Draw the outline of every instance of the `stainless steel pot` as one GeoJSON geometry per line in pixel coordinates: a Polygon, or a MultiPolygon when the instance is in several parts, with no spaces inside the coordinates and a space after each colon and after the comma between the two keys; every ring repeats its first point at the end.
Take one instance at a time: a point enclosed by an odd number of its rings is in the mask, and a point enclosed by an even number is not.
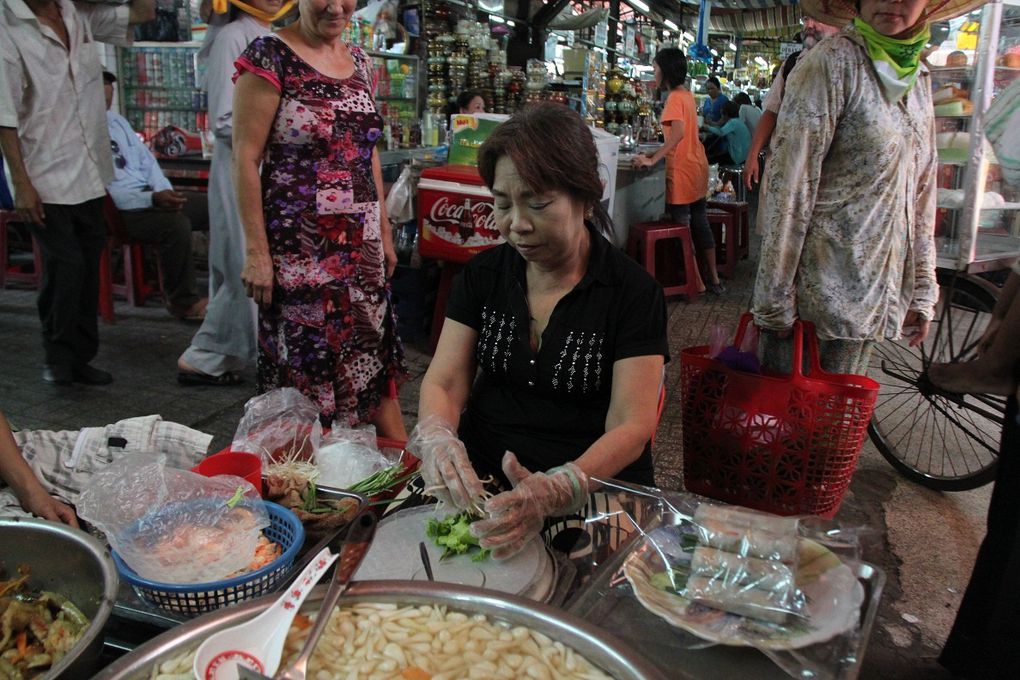
{"type": "Polygon", "coordinates": [[[71,680],[88,677],[96,670],[94,666],[103,648],[102,630],[112,610],[118,589],[119,579],[108,549],[96,539],[84,532],[61,524],[36,519],[2,518],[0,522],[0,569],[9,577],[16,572],[18,565],[27,565],[30,569],[29,586],[34,589],[50,590],[63,595],[76,605],[91,622],[81,639],[44,677],[48,680],[60,677],[71,680]]]}
{"type": "MultiPolygon", "coordinates": [[[[638,654],[609,633],[561,610],[520,597],[471,587],[435,582],[403,581],[363,581],[354,583],[341,600],[342,604],[361,602],[446,605],[451,609],[471,614],[478,613],[516,625],[524,625],[572,648],[618,680],[666,680],[664,676],[638,654]]],[[[92,680],[147,680],[153,666],[187,651],[193,651],[209,634],[254,617],[275,601],[275,596],[267,596],[254,601],[205,615],[168,631],[113,663],[92,680]]],[[[309,597],[303,609],[316,610],[325,592],[325,587],[319,586],[309,597]]]]}

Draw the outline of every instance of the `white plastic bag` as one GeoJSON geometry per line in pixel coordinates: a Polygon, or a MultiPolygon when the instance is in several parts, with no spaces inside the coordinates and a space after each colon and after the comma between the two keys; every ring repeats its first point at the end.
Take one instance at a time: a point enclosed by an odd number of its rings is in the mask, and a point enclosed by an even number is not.
{"type": "Polygon", "coordinates": [[[356,483],[365,479],[392,463],[378,450],[375,427],[356,429],[334,428],[325,436],[316,456],[316,465],[319,471],[318,485],[345,489],[356,483]]]}
{"type": "Polygon", "coordinates": [[[260,531],[270,524],[268,513],[257,489],[243,478],[227,475],[212,478],[165,466],[165,455],[137,454],[97,472],[83,489],[76,507],[80,516],[104,532],[111,545],[126,563],[143,578],[166,583],[204,583],[219,580],[246,567],[253,559],[260,531]]]}
{"type": "Polygon", "coordinates": [[[405,165],[397,180],[391,187],[386,199],[386,208],[389,219],[392,224],[401,224],[414,219],[414,199],[415,187],[414,172],[410,165],[405,165]]]}
{"type": "Polygon", "coordinates": [[[322,432],[318,408],[314,402],[295,388],[287,387],[272,390],[249,400],[245,405],[245,411],[236,431],[231,447],[231,451],[253,453],[261,456],[264,466],[289,460],[307,461],[312,460],[320,444],[322,432]]]}

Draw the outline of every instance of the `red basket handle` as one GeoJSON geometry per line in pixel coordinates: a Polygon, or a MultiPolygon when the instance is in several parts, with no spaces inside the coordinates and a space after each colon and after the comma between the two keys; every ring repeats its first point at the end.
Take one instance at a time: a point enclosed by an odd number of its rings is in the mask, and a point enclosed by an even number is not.
{"type": "MultiPolygon", "coordinates": [[[[791,380],[804,379],[803,368],[803,353],[805,333],[807,337],[807,344],[810,375],[816,376],[822,373],[819,357],[820,353],[814,323],[798,319],[794,321],[792,332],[793,346],[792,369],[791,380]]],[[[734,343],[735,347],[740,347],[748,326],[753,323],[753,315],[745,312],[741,317],[734,343]]]]}

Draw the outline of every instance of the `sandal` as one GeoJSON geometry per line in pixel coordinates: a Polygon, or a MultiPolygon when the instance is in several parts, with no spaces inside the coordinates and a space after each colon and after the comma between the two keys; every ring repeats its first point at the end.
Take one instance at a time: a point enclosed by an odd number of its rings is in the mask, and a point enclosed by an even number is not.
{"type": "Polygon", "coordinates": [[[230,387],[242,384],[244,381],[243,377],[237,373],[229,371],[217,376],[197,372],[187,371],[178,371],[177,380],[181,385],[190,386],[223,386],[230,387]]]}

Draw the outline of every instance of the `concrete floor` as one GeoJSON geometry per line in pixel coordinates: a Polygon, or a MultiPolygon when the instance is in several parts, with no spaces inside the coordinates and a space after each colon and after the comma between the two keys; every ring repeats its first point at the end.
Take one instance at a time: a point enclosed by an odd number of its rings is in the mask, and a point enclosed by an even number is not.
{"type": "MultiPolygon", "coordinates": [[[[885,569],[888,580],[861,674],[864,678],[949,678],[934,661],[950,628],[983,534],[990,487],[952,494],[929,491],[900,478],[869,442],[865,445],[851,489],[836,519],[847,526],[863,526],[864,559],[885,569]]],[[[176,383],[176,359],[197,327],[176,321],[155,304],[140,309],[117,303],[117,323],[101,326],[101,350],[93,365],[112,371],[116,379],[111,386],[53,388],[40,381],[42,358],[34,291],[0,290],[0,406],[17,428],[75,429],[107,423],[126,417],[155,413],[213,434],[213,451],[228,445],[247,399],[253,395],[254,372],[246,373],[247,383],[238,387],[182,387],[176,383]]],[[[670,302],[669,335],[674,360],[667,365],[668,399],[654,447],[658,484],[665,488],[682,489],[681,426],[678,398],[679,349],[705,343],[714,323],[734,324],[749,304],[754,260],[741,263],[727,293],[719,298],[701,296],[696,303],[670,302]]],[[[408,429],[416,420],[418,386],[430,359],[418,347],[407,348],[412,380],[400,392],[408,429]]]]}

